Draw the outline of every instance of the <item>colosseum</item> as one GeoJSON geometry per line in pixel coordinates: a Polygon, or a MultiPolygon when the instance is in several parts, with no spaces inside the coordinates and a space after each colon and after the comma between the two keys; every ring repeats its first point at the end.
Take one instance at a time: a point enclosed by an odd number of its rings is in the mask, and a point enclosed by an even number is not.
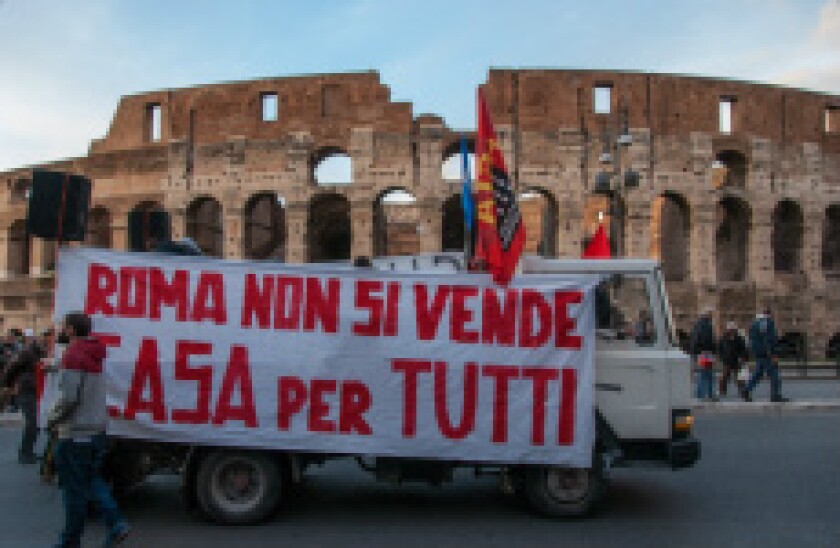
{"type": "MultiPolygon", "coordinates": [[[[616,251],[625,256],[658,258],[662,263],[678,327],[685,332],[700,307],[713,305],[719,320],[736,319],[743,326],[759,306],[773,307],[782,332],[805,342],[810,356],[822,358],[840,335],[840,96],[745,82],[688,76],[610,71],[491,69],[483,88],[525,213],[529,251],[547,256],[576,257],[600,221],[608,225],[616,251]],[[611,200],[598,191],[603,181],[618,181],[611,200]],[[620,184],[632,172],[638,185],[620,184]]],[[[220,257],[266,259],[300,262],[461,249],[463,238],[457,170],[446,169],[457,159],[461,135],[474,142],[474,131],[450,128],[440,116],[414,113],[410,103],[392,101],[377,71],[265,79],[159,91],[122,97],[105,138],[91,141],[88,156],[0,172],[0,220],[2,224],[0,307],[4,327],[44,327],[51,319],[55,243],[28,237],[25,228],[27,196],[34,167],[85,174],[94,182],[86,245],[124,249],[129,245],[127,217],[132,210],[169,212],[173,237],[193,237],[206,253],[220,257]]]]}

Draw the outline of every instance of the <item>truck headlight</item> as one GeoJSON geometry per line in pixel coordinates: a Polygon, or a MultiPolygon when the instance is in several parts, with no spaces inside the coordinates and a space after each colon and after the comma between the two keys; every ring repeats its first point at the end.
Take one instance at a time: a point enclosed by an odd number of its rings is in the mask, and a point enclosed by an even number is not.
{"type": "Polygon", "coordinates": [[[672,431],[672,439],[680,439],[690,437],[694,422],[694,418],[690,410],[686,409],[673,410],[672,431]]]}

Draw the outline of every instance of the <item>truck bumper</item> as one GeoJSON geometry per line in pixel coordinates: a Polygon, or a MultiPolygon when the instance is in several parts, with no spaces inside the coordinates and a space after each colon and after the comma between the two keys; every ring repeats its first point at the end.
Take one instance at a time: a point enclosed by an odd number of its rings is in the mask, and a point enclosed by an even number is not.
{"type": "Polygon", "coordinates": [[[669,460],[671,467],[675,470],[692,466],[699,460],[700,454],[700,444],[699,440],[692,438],[671,441],[669,445],[669,460]]]}

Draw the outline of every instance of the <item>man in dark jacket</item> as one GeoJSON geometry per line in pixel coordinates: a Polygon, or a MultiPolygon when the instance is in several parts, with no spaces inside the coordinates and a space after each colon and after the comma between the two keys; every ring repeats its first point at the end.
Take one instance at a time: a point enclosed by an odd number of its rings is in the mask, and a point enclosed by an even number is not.
{"type": "Polygon", "coordinates": [[[717,346],[712,319],[713,308],[705,307],[701,315],[694,325],[691,333],[689,348],[693,363],[698,369],[698,378],[696,395],[698,399],[705,399],[714,400],[714,356],[717,351],[717,346]]]}
{"type": "Polygon", "coordinates": [[[63,492],[65,523],[58,547],[80,547],[89,498],[93,497],[104,515],[109,531],[106,545],[110,546],[124,539],[129,529],[112,498],[109,489],[101,478],[99,469],[105,449],[105,427],[106,419],[105,386],[103,368],[106,351],[102,342],[90,336],[91,319],[83,313],[69,313],[64,320],[64,331],[71,342],[63,354],[59,380],[59,396],[48,417],[48,428],[56,432],[57,440],[54,457],[63,492]]]}
{"type": "Polygon", "coordinates": [[[745,341],[742,336],[738,333],[737,326],[733,321],[727,322],[726,331],[719,341],[718,356],[723,365],[723,373],[719,383],[719,391],[720,395],[726,395],[730,375],[735,378],[740,394],[744,389],[744,382],[737,379],[739,370],[749,357],[745,341]]]}
{"type": "Polygon", "coordinates": [[[16,396],[16,402],[23,415],[24,423],[18,457],[19,464],[34,464],[36,460],[34,449],[37,438],[37,403],[36,368],[38,356],[32,348],[24,348],[15,355],[8,367],[3,384],[4,388],[13,392],[16,396]]]}
{"type": "Polygon", "coordinates": [[[752,401],[751,392],[766,373],[771,379],[771,402],[785,402],[789,400],[781,395],[781,381],[778,369],[778,359],[776,354],[778,339],[774,321],[770,309],[765,309],[763,313],[758,313],[749,330],[750,349],[756,361],[756,368],[746,387],[742,392],[742,396],[745,401],[752,401]]]}

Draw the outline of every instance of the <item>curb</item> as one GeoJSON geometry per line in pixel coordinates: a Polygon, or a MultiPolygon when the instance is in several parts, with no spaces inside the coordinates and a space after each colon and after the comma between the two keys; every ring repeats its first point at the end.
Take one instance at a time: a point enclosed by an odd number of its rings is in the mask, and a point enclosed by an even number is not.
{"type": "Polygon", "coordinates": [[[796,401],[781,403],[775,403],[767,401],[739,402],[695,402],[692,407],[695,411],[707,413],[730,413],[753,414],[781,414],[811,412],[836,411],[840,410],[840,399],[825,400],[796,401]]]}

